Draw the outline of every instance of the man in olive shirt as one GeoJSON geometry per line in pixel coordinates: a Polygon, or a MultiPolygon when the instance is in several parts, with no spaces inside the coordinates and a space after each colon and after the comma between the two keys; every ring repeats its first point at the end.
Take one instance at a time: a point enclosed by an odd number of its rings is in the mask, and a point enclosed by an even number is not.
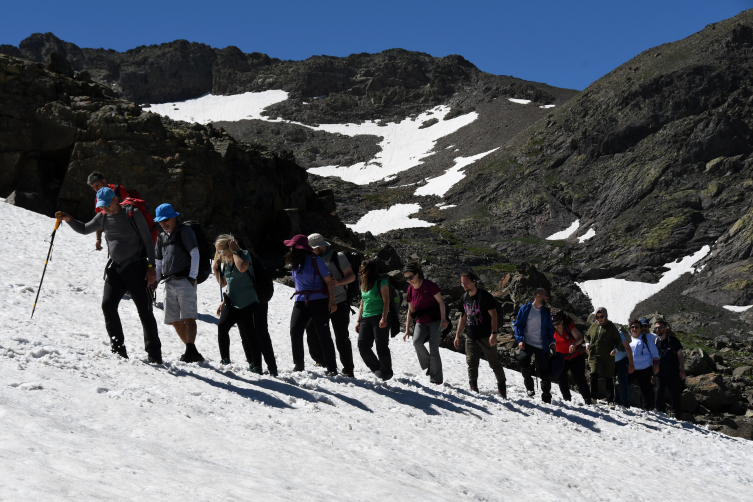
{"type": "Polygon", "coordinates": [[[137,208],[122,208],[112,188],[106,187],[97,191],[97,206],[104,211],[97,213],[91,221],[85,224],[62,212],[56,213],[56,217],[67,222],[74,231],[81,234],[91,234],[102,228],[107,242],[110,259],[106,267],[102,306],[106,327],[110,340],[112,352],[128,359],[124,339],[123,330],[118,312],[119,303],[127,292],[135,305],[142,324],[145,348],[150,363],[162,364],[161,347],[156,320],[151,310],[151,294],[147,291],[148,286],[156,281],[155,260],[155,249],[146,221],[137,208]]]}

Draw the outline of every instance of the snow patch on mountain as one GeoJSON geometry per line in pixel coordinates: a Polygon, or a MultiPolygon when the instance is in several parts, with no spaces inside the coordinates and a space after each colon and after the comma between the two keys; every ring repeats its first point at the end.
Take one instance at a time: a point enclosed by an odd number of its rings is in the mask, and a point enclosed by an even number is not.
{"type": "Polygon", "coordinates": [[[569,227],[564,230],[555,233],[546,238],[546,240],[562,240],[566,239],[570,236],[577,231],[580,225],[580,220],[575,220],[569,227]]]}
{"type": "Polygon", "coordinates": [[[464,178],[465,174],[462,170],[466,167],[495,151],[500,147],[469,157],[458,157],[454,159],[455,165],[449,169],[442,175],[428,180],[427,184],[417,189],[414,193],[415,196],[423,196],[434,195],[442,197],[456,184],[464,178]]]}
{"type": "Polygon", "coordinates": [[[363,135],[373,135],[383,137],[379,144],[381,150],[372,160],[347,166],[327,166],[308,169],[311,173],[326,177],[339,177],[343,180],[358,184],[366,184],[384,179],[422,164],[422,159],[432,154],[438,140],[475,121],[478,117],[477,113],[473,112],[447,120],[443,119],[451,109],[446,106],[437,106],[431,110],[424,112],[415,119],[406,119],[398,123],[389,123],[380,127],[375,120],[360,124],[323,124],[313,129],[350,136],[363,135]],[[420,129],[421,124],[431,118],[436,118],[440,120],[432,126],[420,129]]]}
{"type": "Polygon", "coordinates": [[[288,98],[288,92],[280,90],[269,90],[261,92],[249,92],[228,96],[208,94],[198,98],[184,101],[159,104],[151,104],[149,110],[172,119],[203,124],[221,121],[235,121],[255,119],[269,120],[260,114],[266,107],[284,101],[288,98]]]}
{"type": "Polygon", "coordinates": [[[699,251],[676,262],[671,262],[664,265],[669,270],[663,274],[658,283],[654,284],[613,278],[593,280],[576,283],[586,295],[590,298],[594,308],[605,307],[608,311],[609,318],[617,323],[626,324],[631,313],[637,304],[647,299],[660,291],[686,273],[694,273],[696,269],[692,266],[710,253],[710,246],[705,245],[699,251]]]}
{"type": "Polygon", "coordinates": [[[522,99],[512,98],[508,98],[508,100],[512,102],[517,104],[521,104],[525,105],[531,103],[531,100],[522,99]]]}
{"type": "Polygon", "coordinates": [[[726,305],[722,307],[729,311],[741,313],[753,308],[753,305],[745,306],[738,306],[726,305]]]}
{"type": "Polygon", "coordinates": [[[578,238],[579,243],[582,243],[594,237],[596,234],[595,230],[591,227],[585,234],[579,237],[578,238]]]}
{"type": "Polygon", "coordinates": [[[414,214],[421,210],[420,204],[415,203],[413,204],[396,204],[387,209],[374,210],[369,212],[365,215],[355,224],[348,224],[347,226],[356,232],[363,233],[370,232],[374,235],[378,235],[393,230],[405,228],[430,227],[435,224],[415,218],[409,218],[409,215],[414,214]]]}

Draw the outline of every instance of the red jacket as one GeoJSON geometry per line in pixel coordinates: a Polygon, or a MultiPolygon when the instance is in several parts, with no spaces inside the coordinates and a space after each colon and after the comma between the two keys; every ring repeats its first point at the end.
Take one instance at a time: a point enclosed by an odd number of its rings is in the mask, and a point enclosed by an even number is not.
{"type": "Polygon", "coordinates": [[[569,350],[570,346],[575,343],[575,339],[571,334],[575,326],[571,319],[567,319],[565,322],[563,332],[559,333],[555,328],[554,336],[556,345],[556,351],[559,353],[565,354],[565,359],[569,360],[582,354],[582,344],[578,346],[576,351],[571,354],[569,350]]]}

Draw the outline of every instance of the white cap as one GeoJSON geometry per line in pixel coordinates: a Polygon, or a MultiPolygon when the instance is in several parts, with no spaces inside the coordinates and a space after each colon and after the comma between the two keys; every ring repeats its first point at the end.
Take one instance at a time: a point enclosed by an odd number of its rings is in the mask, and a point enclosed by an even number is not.
{"type": "Polygon", "coordinates": [[[332,245],[325,240],[323,236],[319,233],[315,233],[308,236],[308,241],[309,245],[313,248],[320,247],[327,247],[332,245]]]}

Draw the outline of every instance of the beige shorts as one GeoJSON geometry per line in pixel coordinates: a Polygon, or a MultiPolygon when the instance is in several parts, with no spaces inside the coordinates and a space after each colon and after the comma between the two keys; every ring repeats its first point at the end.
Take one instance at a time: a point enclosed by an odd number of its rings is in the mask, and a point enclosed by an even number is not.
{"type": "Polygon", "coordinates": [[[196,287],[191,285],[187,278],[183,279],[172,279],[165,283],[164,304],[164,311],[165,315],[164,320],[164,324],[171,324],[178,321],[189,319],[197,319],[197,294],[196,287]]]}

